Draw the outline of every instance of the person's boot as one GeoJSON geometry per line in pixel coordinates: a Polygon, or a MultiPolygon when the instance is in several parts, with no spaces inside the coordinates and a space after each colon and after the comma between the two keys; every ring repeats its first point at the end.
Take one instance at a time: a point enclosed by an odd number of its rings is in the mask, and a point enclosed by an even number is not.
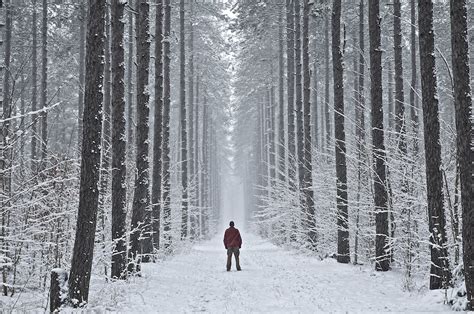
{"type": "Polygon", "coordinates": [[[240,262],[239,261],[239,257],[236,257],[236,265],[237,271],[241,271],[240,262]]]}
{"type": "Polygon", "coordinates": [[[227,263],[226,267],[228,272],[231,270],[231,257],[233,256],[229,255],[228,254],[227,263]]]}

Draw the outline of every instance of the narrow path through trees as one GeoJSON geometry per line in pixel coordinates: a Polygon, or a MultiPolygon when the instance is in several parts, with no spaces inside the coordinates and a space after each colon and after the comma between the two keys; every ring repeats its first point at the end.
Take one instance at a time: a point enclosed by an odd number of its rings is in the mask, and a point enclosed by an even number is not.
{"type": "MultiPolygon", "coordinates": [[[[225,252],[220,234],[212,240],[198,244],[162,262],[143,265],[143,278],[133,278],[130,284],[121,283],[93,285],[95,291],[91,291],[90,308],[98,307],[121,312],[133,311],[138,313],[157,312],[208,312],[212,313],[233,312],[245,313],[254,312],[332,312],[336,311],[379,312],[393,311],[400,312],[439,312],[448,309],[439,304],[402,291],[400,273],[394,272],[382,273],[376,272],[369,266],[342,265],[331,259],[320,260],[316,258],[290,252],[276,246],[258,237],[242,232],[244,242],[241,253],[242,272],[236,272],[234,262],[231,273],[225,270],[225,252]]],[[[429,293],[442,293],[442,290],[429,293]]]]}

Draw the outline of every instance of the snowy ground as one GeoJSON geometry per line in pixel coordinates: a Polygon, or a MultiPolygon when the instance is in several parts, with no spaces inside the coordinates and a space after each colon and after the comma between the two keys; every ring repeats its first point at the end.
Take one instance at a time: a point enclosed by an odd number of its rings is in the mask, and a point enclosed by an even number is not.
{"type": "Polygon", "coordinates": [[[396,272],[378,273],[365,267],[338,264],[333,260],[322,261],[286,251],[256,237],[244,233],[244,244],[241,254],[242,272],[237,272],[234,264],[231,273],[225,270],[225,253],[220,237],[198,245],[187,251],[161,263],[145,265],[143,278],[135,279],[132,283],[94,285],[90,304],[114,311],[125,312],[246,312],[356,312],[360,313],[393,311],[398,312],[451,312],[449,307],[440,303],[442,292],[435,292],[441,295],[411,295],[401,290],[401,278],[396,272]]]}
{"type": "MultiPolygon", "coordinates": [[[[176,255],[158,263],[143,265],[143,278],[133,278],[126,282],[107,283],[101,278],[93,276],[91,288],[89,308],[98,312],[146,313],[159,312],[170,312],[174,313],[191,312],[231,313],[268,312],[315,313],[324,312],[377,313],[390,311],[403,313],[424,312],[440,312],[453,313],[448,306],[442,304],[443,291],[431,291],[424,294],[402,292],[401,275],[394,271],[380,274],[365,266],[341,265],[330,259],[323,261],[279,248],[257,237],[244,233],[243,238],[244,243],[241,252],[242,272],[236,272],[234,263],[231,273],[225,270],[226,254],[220,236],[212,240],[185,249],[176,255]]],[[[43,312],[47,307],[47,291],[31,294],[27,293],[11,298],[0,297],[0,312],[23,311],[43,312]]]]}

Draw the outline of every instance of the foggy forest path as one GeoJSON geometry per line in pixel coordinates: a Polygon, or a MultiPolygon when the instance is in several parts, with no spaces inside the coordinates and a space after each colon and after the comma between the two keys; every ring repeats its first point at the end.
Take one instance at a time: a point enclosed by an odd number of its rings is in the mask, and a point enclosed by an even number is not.
{"type": "MultiPolygon", "coordinates": [[[[420,301],[420,296],[412,296],[401,289],[401,276],[395,272],[377,273],[368,268],[337,264],[333,259],[323,261],[283,250],[255,236],[243,233],[243,245],[241,253],[242,272],[236,272],[234,261],[231,273],[225,270],[226,253],[220,236],[206,242],[195,245],[192,249],[159,263],[144,265],[144,276],[129,285],[127,291],[111,298],[116,298],[111,309],[126,312],[223,312],[309,312],[345,311],[368,312],[396,311],[401,312],[432,312],[448,310],[441,305],[420,301]]],[[[95,301],[103,302],[105,298],[110,302],[111,293],[102,291],[104,299],[95,301]]]]}

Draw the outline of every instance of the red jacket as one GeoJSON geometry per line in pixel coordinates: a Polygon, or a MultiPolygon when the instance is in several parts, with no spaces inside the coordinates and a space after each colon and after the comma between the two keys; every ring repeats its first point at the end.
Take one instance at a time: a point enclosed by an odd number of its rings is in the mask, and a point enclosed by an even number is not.
{"type": "Polygon", "coordinates": [[[242,242],[242,241],[239,230],[234,227],[230,227],[225,231],[224,240],[224,244],[226,249],[231,248],[237,248],[235,247],[241,248],[242,242]]]}

